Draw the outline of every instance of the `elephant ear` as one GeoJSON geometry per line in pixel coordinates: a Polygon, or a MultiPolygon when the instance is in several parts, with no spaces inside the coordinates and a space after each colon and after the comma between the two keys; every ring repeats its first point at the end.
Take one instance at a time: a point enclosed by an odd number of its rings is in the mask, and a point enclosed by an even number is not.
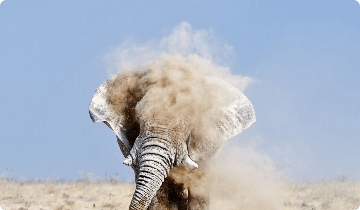
{"type": "Polygon", "coordinates": [[[146,74],[143,72],[137,72],[133,73],[129,72],[130,73],[119,74],[113,76],[98,87],[90,103],[89,110],[90,116],[93,122],[103,122],[111,129],[115,132],[119,146],[124,156],[128,156],[137,136],[139,135],[140,127],[136,120],[135,107],[138,101],[144,96],[147,85],[143,83],[141,78],[146,74]]]}
{"type": "Polygon", "coordinates": [[[206,77],[205,83],[228,97],[227,103],[221,107],[214,108],[221,114],[215,115],[220,117],[207,124],[206,130],[210,132],[197,132],[194,129],[189,138],[188,145],[188,150],[190,158],[195,161],[200,161],[213,156],[217,153],[226,140],[230,139],[249,127],[253,123],[256,121],[255,113],[252,104],[246,96],[239,90],[228,83],[222,80],[210,77],[206,77]]]}

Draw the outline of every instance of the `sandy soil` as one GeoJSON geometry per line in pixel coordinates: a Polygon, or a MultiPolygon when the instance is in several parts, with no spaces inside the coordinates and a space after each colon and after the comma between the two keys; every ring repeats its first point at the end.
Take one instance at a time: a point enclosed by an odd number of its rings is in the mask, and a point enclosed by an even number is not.
{"type": "Polygon", "coordinates": [[[291,183],[287,184],[284,190],[284,205],[285,209],[293,210],[297,209],[308,210],[355,210],[359,208],[360,202],[360,182],[350,181],[312,181],[314,182],[302,183],[291,183]]]}
{"type": "Polygon", "coordinates": [[[92,181],[84,179],[64,182],[64,181],[55,180],[17,181],[10,179],[0,179],[0,206],[5,210],[37,210],[41,209],[46,210],[85,209],[128,209],[135,185],[130,183],[122,182],[115,180],[92,181]]]}
{"type": "MultiPolygon", "coordinates": [[[[135,185],[131,183],[123,182],[115,179],[111,179],[98,181],[83,179],[70,181],[52,180],[17,181],[13,179],[3,178],[0,181],[0,206],[5,210],[42,210],[90,209],[128,209],[129,205],[135,185]]],[[[342,180],[330,181],[294,182],[285,184],[282,191],[283,202],[279,209],[290,210],[356,210],[360,204],[360,182],[342,180]]],[[[242,206],[242,209],[255,209],[250,205],[246,206],[242,206]]],[[[251,202],[257,202],[256,200],[251,202]]]]}

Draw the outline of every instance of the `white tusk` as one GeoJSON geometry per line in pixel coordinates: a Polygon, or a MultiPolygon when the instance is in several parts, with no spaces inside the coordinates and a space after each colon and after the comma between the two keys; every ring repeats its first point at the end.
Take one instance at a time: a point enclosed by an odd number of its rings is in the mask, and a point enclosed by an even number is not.
{"type": "Polygon", "coordinates": [[[131,166],[132,164],[132,158],[130,156],[130,155],[127,157],[126,158],[123,162],[124,165],[131,166]]]}
{"type": "Polygon", "coordinates": [[[186,156],[183,160],[182,162],[184,166],[185,166],[190,169],[196,169],[198,168],[198,164],[194,162],[194,161],[190,159],[188,155],[186,155],[186,156]]]}

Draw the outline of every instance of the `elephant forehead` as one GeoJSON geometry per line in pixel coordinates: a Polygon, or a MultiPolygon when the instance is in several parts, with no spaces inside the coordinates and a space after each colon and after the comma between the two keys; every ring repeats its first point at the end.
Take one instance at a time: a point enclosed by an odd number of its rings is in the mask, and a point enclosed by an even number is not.
{"type": "Polygon", "coordinates": [[[182,140],[188,138],[192,128],[190,121],[186,120],[179,120],[165,121],[165,122],[158,119],[152,119],[150,120],[146,120],[141,130],[145,136],[155,135],[159,135],[164,136],[169,139],[168,140],[172,141],[177,139],[182,140]]]}
{"type": "Polygon", "coordinates": [[[146,126],[148,131],[152,133],[159,134],[166,134],[168,132],[168,128],[164,126],[159,126],[150,125],[146,126]]]}
{"type": "Polygon", "coordinates": [[[142,148],[145,148],[151,146],[155,146],[159,147],[163,149],[169,149],[170,146],[171,148],[171,144],[168,138],[168,136],[161,135],[157,134],[149,134],[151,135],[144,136],[142,140],[142,148]]]}

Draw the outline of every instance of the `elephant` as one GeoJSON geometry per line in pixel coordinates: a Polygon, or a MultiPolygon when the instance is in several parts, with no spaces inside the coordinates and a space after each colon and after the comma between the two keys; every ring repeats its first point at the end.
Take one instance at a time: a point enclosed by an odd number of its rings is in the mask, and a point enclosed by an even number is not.
{"type": "Polygon", "coordinates": [[[219,78],[204,76],[199,79],[199,89],[206,86],[207,90],[173,109],[169,108],[174,103],[178,103],[181,94],[185,95],[192,91],[182,87],[166,92],[161,92],[169,81],[163,78],[155,80],[150,78],[151,70],[145,71],[134,71],[124,72],[113,76],[99,86],[92,99],[89,108],[90,116],[93,122],[104,122],[109,128],[115,132],[120,149],[125,158],[124,164],[130,166],[134,170],[136,187],[129,209],[133,210],[158,209],[208,209],[210,200],[207,194],[196,194],[196,186],[201,184],[201,177],[208,160],[216,156],[225,141],[233,137],[249,127],[256,119],[253,105],[243,93],[232,85],[219,78]],[[225,102],[208,104],[207,101],[198,98],[208,93],[216,101],[222,100],[225,102]],[[196,185],[189,185],[185,183],[188,176],[194,176],[196,185]],[[202,108],[195,112],[186,106],[192,106],[193,103],[202,108]],[[164,103],[156,104],[162,100],[164,94],[168,94],[164,103]],[[171,94],[175,94],[178,98],[171,98],[171,94]],[[215,90],[216,94],[211,95],[211,90],[215,90]],[[221,96],[226,94],[226,100],[221,96]]]}

